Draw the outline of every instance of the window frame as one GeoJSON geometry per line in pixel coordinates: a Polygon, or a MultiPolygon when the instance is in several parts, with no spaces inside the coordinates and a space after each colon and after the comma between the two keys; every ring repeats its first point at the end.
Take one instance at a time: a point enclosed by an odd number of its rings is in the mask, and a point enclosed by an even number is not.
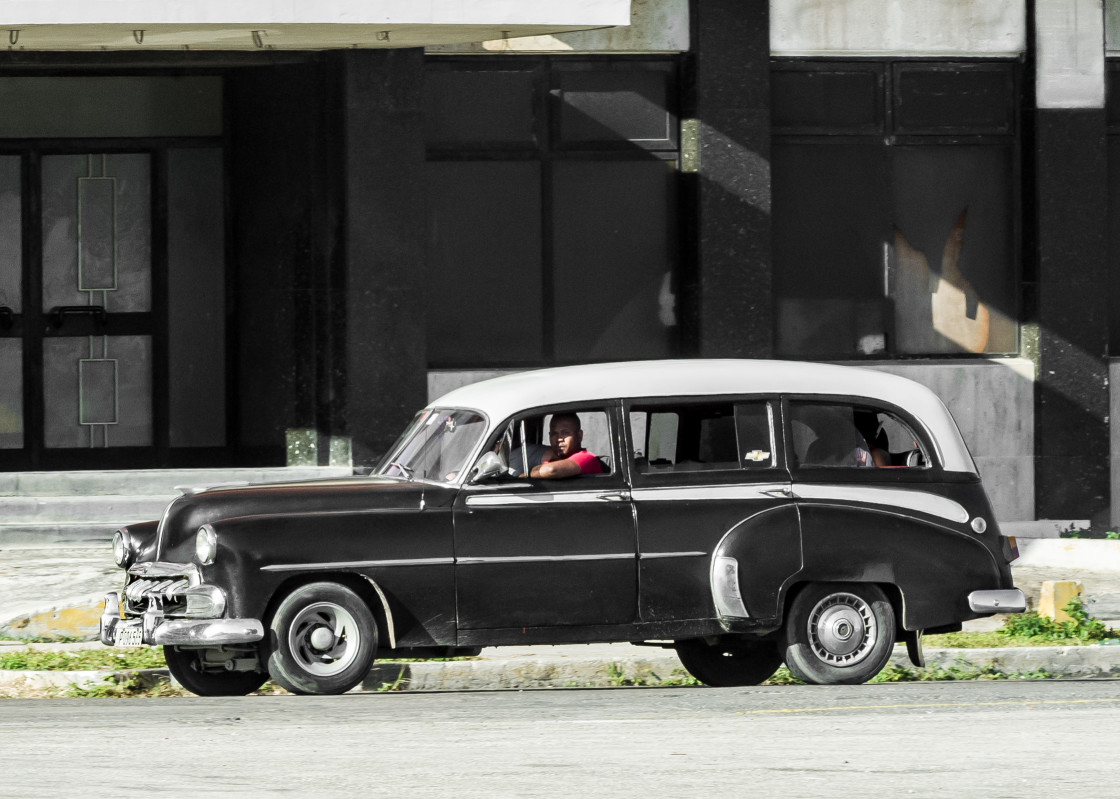
{"type": "Polygon", "coordinates": [[[782,418],[782,434],[789,472],[795,482],[831,483],[840,482],[879,483],[920,483],[939,482],[946,479],[938,444],[927,427],[915,416],[896,405],[880,400],[848,395],[802,394],[783,394],[781,398],[782,418]],[[847,405],[891,414],[907,425],[915,435],[926,459],[926,465],[921,467],[804,466],[796,462],[792,425],[794,417],[792,407],[796,402],[821,405],[847,405]]]}
{"type": "Polygon", "coordinates": [[[781,431],[782,415],[779,395],[773,394],[729,395],[650,397],[624,399],[621,410],[624,437],[625,462],[633,488],[668,486],[789,482],[789,472],[786,467],[784,437],[781,431]],[[709,404],[736,406],[762,402],[768,409],[773,460],[770,467],[744,467],[741,453],[737,451],[738,462],[734,468],[714,470],[640,472],[635,465],[635,443],[630,423],[631,413],[638,413],[636,406],[648,412],[650,408],[661,406],[668,408],[709,404]]]}
{"type": "MultiPolygon", "coordinates": [[[[1012,285],[1009,308],[1000,308],[1014,323],[1014,342],[1011,350],[976,353],[963,351],[924,351],[904,352],[899,349],[892,319],[886,320],[884,349],[868,353],[860,352],[856,346],[828,351],[779,349],[781,327],[780,300],[797,299],[797,295],[781,296],[772,293],[775,356],[793,359],[826,359],[875,361],[909,359],[992,359],[1019,356],[1023,347],[1024,280],[1023,238],[1024,232],[1022,118],[1027,109],[1023,93],[1023,58],[996,57],[973,59],[927,57],[903,58],[886,56],[869,58],[801,57],[771,57],[771,74],[787,72],[869,72],[878,74],[882,91],[876,106],[882,129],[841,129],[833,131],[821,126],[776,125],[771,129],[774,145],[811,146],[815,144],[874,144],[882,148],[888,172],[888,190],[893,190],[895,183],[889,148],[898,147],[971,145],[1009,147],[1010,177],[1007,189],[1009,213],[1008,285],[1012,285]],[[896,119],[901,74],[923,71],[985,72],[1006,71],[1010,88],[1007,130],[947,126],[902,130],[896,119]]],[[[779,244],[776,238],[772,245],[776,252],[779,244]]],[[[890,217],[882,221],[889,226],[890,217]]]]}

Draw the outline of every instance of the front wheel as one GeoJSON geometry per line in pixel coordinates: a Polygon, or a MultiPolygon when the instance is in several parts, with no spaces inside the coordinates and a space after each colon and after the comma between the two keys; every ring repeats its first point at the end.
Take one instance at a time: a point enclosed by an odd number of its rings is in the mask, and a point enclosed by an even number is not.
{"type": "Polygon", "coordinates": [[[350,589],[337,583],[319,582],[297,587],[281,602],[270,623],[270,650],[268,660],[268,671],[273,680],[291,692],[301,694],[341,694],[359,684],[370,670],[377,649],[378,639],[376,622],[366,603],[350,589]]]}
{"type": "Polygon", "coordinates": [[[808,684],[861,684],[878,674],[890,658],[894,644],[896,623],[894,609],[882,590],[874,584],[819,583],[806,586],[794,599],[790,607],[785,627],[785,662],[792,675],[808,684]]]}
{"type": "Polygon", "coordinates": [[[781,651],[776,641],[770,638],[754,638],[743,636],[722,636],[714,641],[702,638],[677,641],[675,647],[679,658],[687,671],[699,681],[713,687],[728,687],[756,685],[773,675],[782,663],[781,651]]]}
{"type": "Polygon", "coordinates": [[[163,648],[165,661],[173,678],[187,690],[200,696],[242,696],[260,688],[269,676],[257,671],[234,671],[225,668],[226,658],[206,658],[206,650],[195,648],[184,648],[168,645],[163,648]]]}

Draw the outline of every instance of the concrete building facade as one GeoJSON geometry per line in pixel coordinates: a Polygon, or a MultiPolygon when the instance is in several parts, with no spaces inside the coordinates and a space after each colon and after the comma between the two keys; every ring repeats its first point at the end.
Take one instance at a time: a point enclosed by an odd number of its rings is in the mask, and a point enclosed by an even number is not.
{"type": "Polygon", "coordinates": [[[958,417],[1003,521],[1120,519],[1120,490],[1111,490],[1120,460],[1113,349],[1120,351],[1120,282],[1111,278],[1120,238],[1120,82],[1120,3],[1095,0],[769,0],[479,0],[472,3],[334,0],[309,6],[289,3],[20,2],[0,6],[0,104],[0,435],[0,468],[16,470],[279,464],[291,459],[370,465],[429,396],[486,374],[556,364],[668,356],[790,358],[854,363],[907,375],[936,389],[958,417]]]}

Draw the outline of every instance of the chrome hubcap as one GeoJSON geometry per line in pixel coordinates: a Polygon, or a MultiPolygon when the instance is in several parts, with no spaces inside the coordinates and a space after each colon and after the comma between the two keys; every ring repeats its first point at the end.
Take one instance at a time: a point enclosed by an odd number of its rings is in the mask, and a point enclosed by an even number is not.
{"type": "Polygon", "coordinates": [[[848,593],[835,593],[824,598],[813,608],[808,621],[809,644],[815,655],[821,660],[832,665],[847,666],[856,664],[866,658],[874,646],[878,636],[874,615],[869,605],[858,596],[848,593]]]}
{"type": "Polygon", "coordinates": [[[361,635],[354,617],[344,608],[333,603],[322,602],[310,605],[299,612],[290,627],[288,637],[289,648],[301,669],[318,676],[331,676],[344,670],[356,659],[361,642],[361,635]]]}

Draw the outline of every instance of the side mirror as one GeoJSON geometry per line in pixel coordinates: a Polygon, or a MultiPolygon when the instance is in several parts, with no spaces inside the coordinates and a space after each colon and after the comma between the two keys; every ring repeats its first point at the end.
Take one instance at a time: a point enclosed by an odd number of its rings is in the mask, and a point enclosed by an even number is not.
{"type": "Polygon", "coordinates": [[[477,484],[496,475],[505,473],[507,469],[506,465],[498,454],[494,452],[486,452],[480,458],[473,468],[470,476],[467,482],[471,484],[477,484]]]}

